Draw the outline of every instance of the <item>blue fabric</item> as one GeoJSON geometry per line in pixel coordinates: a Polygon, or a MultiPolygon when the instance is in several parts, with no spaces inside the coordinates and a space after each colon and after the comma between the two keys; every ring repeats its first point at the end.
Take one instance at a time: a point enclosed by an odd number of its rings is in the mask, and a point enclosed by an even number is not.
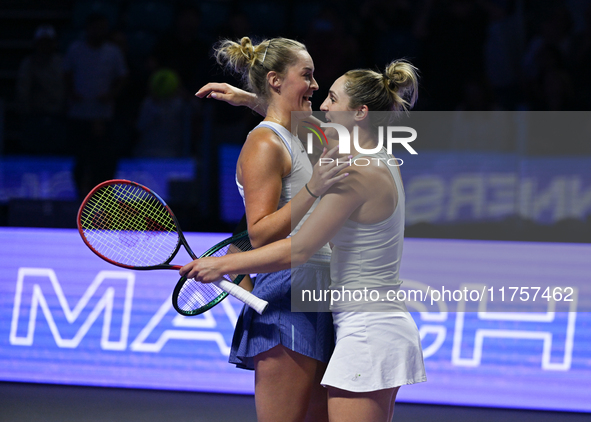
{"type": "MultiPolygon", "coordinates": [[[[254,369],[253,357],[280,344],[296,352],[327,363],[334,348],[334,330],[331,312],[291,312],[291,270],[284,270],[278,272],[258,275],[254,283],[253,294],[269,302],[269,306],[264,314],[260,315],[248,306],[244,306],[235,329],[229,361],[238,367],[246,369],[254,369]]],[[[313,265],[306,269],[306,276],[314,278],[328,282],[330,278],[328,265],[313,265]]]]}

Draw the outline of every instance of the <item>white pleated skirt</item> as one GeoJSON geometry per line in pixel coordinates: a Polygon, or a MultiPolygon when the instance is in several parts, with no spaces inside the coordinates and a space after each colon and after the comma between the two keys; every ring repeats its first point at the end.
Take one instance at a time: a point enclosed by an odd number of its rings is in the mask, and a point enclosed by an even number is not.
{"type": "Polygon", "coordinates": [[[368,392],[427,381],[426,377],[419,333],[416,324],[408,312],[333,312],[333,319],[336,332],[336,345],[321,383],[325,386],[329,386],[353,392],[368,392]]]}

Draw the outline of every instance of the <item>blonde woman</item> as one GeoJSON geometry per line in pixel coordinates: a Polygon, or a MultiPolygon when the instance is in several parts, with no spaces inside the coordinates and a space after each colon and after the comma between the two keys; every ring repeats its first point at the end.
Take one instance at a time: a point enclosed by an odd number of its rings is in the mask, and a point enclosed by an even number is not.
{"type": "MultiPolygon", "coordinates": [[[[334,184],[322,197],[321,201],[296,234],[291,237],[231,258],[210,258],[194,261],[182,268],[181,273],[205,282],[217,281],[223,274],[275,271],[302,265],[329,241],[334,245],[331,260],[331,290],[361,291],[366,288],[378,291],[381,296],[400,287],[399,272],[404,230],[404,192],[399,167],[388,165],[393,159],[383,148],[372,154],[361,153],[351,141],[354,159],[367,158],[368,165],[349,167],[348,177],[334,184]]],[[[330,422],[384,422],[392,419],[396,395],[401,385],[426,381],[419,332],[403,302],[391,302],[387,312],[375,312],[370,302],[366,308],[351,308],[351,303],[341,302],[332,307],[336,333],[336,347],[322,381],[328,390],[328,409],[330,422]]],[[[336,80],[321,108],[329,121],[345,126],[351,132],[357,127],[360,147],[363,151],[376,147],[378,140],[377,126],[384,123],[378,111],[401,111],[411,109],[417,98],[417,70],[408,62],[396,61],[388,65],[384,73],[367,70],[352,70],[336,80]]],[[[248,95],[233,88],[223,87],[224,92],[218,92],[238,104],[248,104],[248,95]]]]}
{"type": "MultiPolygon", "coordinates": [[[[291,134],[293,111],[301,112],[302,117],[312,114],[310,97],[319,88],[313,76],[314,64],[303,43],[283,38],[274,38],[255,45],[247,36],[238,41],[224,40],[216,45],[215,50],[218,63],[240,76],[256,100],[254,105],[266,118],[250,132],[241,151],[236,168],[236,182],[245,204],[247,226],[252,245],[257,248],[286,237],[298,231],[297,223],[313,210],[317,197],[332,184],[344,178],[345,174],[334,177],[346,164],[325,169],[317,166],[312,179],[313,167],[299,139],[291,134]]],[[[253,293],[269,302],[269,309],[261,316],[248,307],[244,307],[236,326],[229,361],[240,367],[255,370],[255,401],[259,421],[327,421],[326,390],[319,384],[334,346],[333,322],[330,313],[313,313],[291,312],[291,290],[292,274],[288,268],[277,271],[259,272],[254,285],[253,293]]],[[[301,278],[314,285],[328,287],[330,280],[329,270],[330,250],[329,245],[322,245],[293,276],[301,278]]],[[[324,156],[330,157],[336,154],[335,149],[324,156]]]]}

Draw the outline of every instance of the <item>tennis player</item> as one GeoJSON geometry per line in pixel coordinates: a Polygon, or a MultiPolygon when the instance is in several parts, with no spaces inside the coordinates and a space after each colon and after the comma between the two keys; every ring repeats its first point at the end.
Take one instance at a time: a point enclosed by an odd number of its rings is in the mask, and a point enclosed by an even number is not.
{"type": "MultiPolygon", "coordinates": [[[[291,237],[233,257],[209,258],[194,261],[181,268],[181,274],[206,282],[218,280],[226,273],[272,272],[304,264],[330,241],[333,245],[331,261],[331,290],[359,291],[369,288],[383,295],[400,287],[399,272],[404,234],[405,198],[399,167],[386,165],[393,157],[383,148],[372,154],[363,153],[351,142],[354,159],[368,158],[368,165],[351,167],[347,170],[350,175],[332,186],[297,233],[291,237]]],[[[328,409],[330,422],[383,422],[392,420],[395,399],[400,386],[426,381],[420,338],[416,324],[406,309],[404,302],[388,302],[387,312],[375,312],[370,302],[365,309],[345,300],[332,306],[337,345],[321,382],[328,390],[328,409]]],[[[336,80],[321,108],[329,121],[342,124],[352,133],[354,126],[358,127],[359,147],[365,150],[373,148],[378,144],[377,120],[373,120],[377,110],[401,112],[412,108],[416,100],[418,83],[416,69],[407,61],[395,61],[388,65],[384,73],[367,70],[352,70],[336,80]]],[[[233,88],[231,94],[236,103],[249,102],[246,95],[233,88]]]]}
{"type": "MultiPolygon", "coordinates": [[[[312,181],[313,167],[299,139],[291,134],[291,111],[302,111],[302,117],[309,116],[312,112],[310,99],[318,86],[313,76],[314,64],[304,45],[291,39],[275,38],[254,45],[247,36],[238,41],[224,40],[215,45],[215,55],[219,64],[239,75],[257,100],[255,105],[266,118],[250,132],[241,151],[236,167],[236,182],[244,201],[249,235],[252,245],[256,248],[287,237],[299,229],[298,222],[305,219],[315,207],[318,196],[334,183],[345,179],[346,173],[336,176],[347,164],[336,165],[326,169],[316,165],[312,181]]],[[[269,309],[261,316],[248,307],[244,307],[237,323],[231,348],[230,361],[240,367],[255,370],[255,401],[259,421],[327,421],[327,395],[320,382],[334,347],[334,335],[331,313],[313,313],[291,312],[291,270],[283,270],[258,273],[252,293],[269,302],[269,309]]],[[[326,244],[318,248],[296,274],[315,286],[328,288],[330,281],[330,247],[326,244]]],[[[334,150],[324,152],[324,157],[333,157],[337,154],[334,150]]]]}

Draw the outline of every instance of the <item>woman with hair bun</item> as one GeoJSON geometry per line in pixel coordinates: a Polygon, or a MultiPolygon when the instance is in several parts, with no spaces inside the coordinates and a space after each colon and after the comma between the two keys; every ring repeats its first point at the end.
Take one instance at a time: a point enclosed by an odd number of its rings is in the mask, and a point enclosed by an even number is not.
{"type": "MultiPolygon", "coordinates": [[[[417,69],[406,61],[393,61],[382,74],[371,70],[351,70],[334,82],[321,108],[329,122],[343,124],[352,134],[354,127],[358,134],[358,143],[350,142],[354,160],[366,159],[368,164],[348,168],[349,176],[330,187],[307,220],[293,236],[233,257],[209,258],[194,261],[181,268],[181,274],[206,282],[217,281],[223,274],[274,271],[301,265],[328,242],[333,244],[331,260],[331,293],[343,291],[343,299],[331,305],[336,333],[336,346],[321,383],[328,389],[328,412],[330,422],[383,422],[392,420],[395,398],[400,386],[426,381],[420,337],[417,327],[403,302],[390,299],[390,294],[400,288],[399,272],[404,232],[405,198],[399,166],[390,164],[394,158],[378,145],[378,126],[388,122],[391,116],[408,111],[416,103],[418,83],[417,69]],[[367,290],[378,292],[377,296],[365,301],[346,299],[345,291],[350,292],[352,297],[367,290]]],[[[226,86],[221,93],[227,101],[254,106],[251,95],[235,88],[226,86]]]]}
{"type": "MultiPolygon", "coordinates": [[[[335,175],[347,165],[313,167],[299,139],[291,134],[292,111],[300,111],[304,117],[312,113],[310,98],[319,87],[313,76],[314,64],[304,45],[296,41],[284,38],[273,38],[254,45],[248,36],[238,41],[222,40],[214,48],[217,63],[240,77],[256,99],[253,106],[267,117],[249,133],[242,149],[236,166],[236,182],[245,205],[247,227],[252,245],[257,248],[289,236],[298,230],[298,222],[311,213],[319,195],[334,183],[343,179],[346,175],[335,175]]],[[[334,347],[334,334],[331,313],[291,312],[291,289],[292,275],[289,268],[274,272],[260,271],[255,280],[253,293],[269,302],[269,307],[263,315],[259,315],[247,306],[243,308],[235,330],[229,361],[242,368],[255,370],[255,402],[259,421],[327,421],[327,394],[320,381],[334,347]]],[[[322,245],[302,266],[296,275],[317,286],[327,288],[330,282],[329,264],[331,251],[329,245],[322,245]]],[[[336,150],[324,153],[324,157],[333,157],[336,150]]]]}

